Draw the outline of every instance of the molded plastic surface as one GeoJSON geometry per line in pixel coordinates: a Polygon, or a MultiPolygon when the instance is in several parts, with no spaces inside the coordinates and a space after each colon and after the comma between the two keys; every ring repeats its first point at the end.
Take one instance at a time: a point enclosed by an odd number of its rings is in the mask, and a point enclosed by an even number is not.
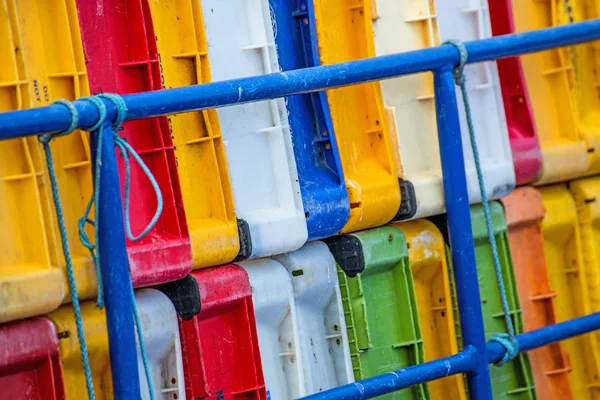
{"type": "MultiPolygon", "coordinates": [[[[453,312],[449,270],[446,258],[446,247],[442,234],[432,222],[423,219],[395,224],[391,225],[403,231],[407,242],[409,259],[414,283],[419,315],[419,322],[422,334],[426,362],[449,356],[458,352],[456,326],[453,312]]],[[[456,375],[427,383],[433,399],[466,400],[466,392],[463,376],[456,375]]]]}
{"type": "MultiPolygon", "coordinates": [[[[554,299],[557,295],[550,284],[544,249],[541,226],[544,215],[544,207],[540,193],[532,187],[521,187],[502,199],[508,226],[508,233],[518,292],[521,302],[525,330],[529,331],[542,328],[556,323],[554,299]]],[[[568,376],[571,368],[568,355],[561,343],[555,343],[528,352],[534,376],[537,394],[540,399],[573,399],[568,376]]]]}
{"type": "MultiPolygon", "coordinates": [[[[564,49],[571,58],[574,69],[574,86],[572,86],[574,97],[577,103],[578,121],[577,128],[581,137],[586,143],[589,166],[586,175],[600,174],[600,94],[598,88],[600,84],[598,73],[600,66],[600,52],[596,41],[591,41],[564,49]]],[[[595,0],[567,0],[557,1],[557,24],[565,24],[600,18],[600,3],[595,0]]]]}
{"type": "Polygon", "coordinates": [[[343,309],[333,256],[322,242],[311,242],[295,252],[279,256],[274,261],[269,259],[249,261],[241,263],[248,273],[252,289],[262,361],[264,365],[268,396],[273,399],[292,399],[325,390],[354,381],[343,309]]]}
{"type": "MultiPolygon", "coordinates": [[[[577,129],[577,108],[572,90],[574,83],[573,69],[568,48],[558,48],[535,53],[527,54],[520,57],[531,103],[537,132],[542,152],[542,174],[536,183],[541,184],[567,180],[584,174],[588,168],[587,146],[577,129]]],[[[564,0],[539,1],[535,0],[511,0],[514,31],[520,32],[549,27],[556,25],[559,13],[564,6],[564,0]]],[[[496,19],[504,20],[503,16],[492,16],[496,19]]]]}
{"type": "MultiPolygon", "coordinates": [[[[503,309],[491,252],[482,205],[471,206],[471,219],[472,223],[478,276],[486,335],[488,340],[494,334],[507,332],[503,309]]],[[[532,371],[527,353],[521,353],[513,360],[506,363],[502,368],[490,367],[493,397],[501,399],[506,398],[522,400],[536,400],[536,395],[532,371]]],[[[511,315],[516,333],[522,333],[524,329],[507,234],[507,226],[502,207],[499,202],[490,202],[490,209],[505,289],[511,315]]],[[[446,216],[439,218],[442,222],[440,229],[446,230],[446,216]]],[[[459,346],[462,349],[462,338],[458,336],[459,346]]],[[[456,316],[455,321],[459,325],[459,321],[456,316]]],[[[455,298],[452,306],[456,307],[455,298]]],[[[461,331],[457,326],[457,333],[461,331]]]]}
{"type": "MultiPolygon", "coordinates": [[[[307,241],[307,231],[286,108],[284,99],[278,99],[217,109],[220,121],[231,179],[237,216],[248,222],[252,247],[250,258],[262,257],[294,250],[302,246],[307,241]]],[[[202,8],[208,45],[208,54],[212,69],[213,80],[218,81],[229,79],[279,72],[268,0],[202,0],[202,8]]]]}
{"type": "MultiPolygon", "coordinates": [[[[194,268],[224,264],[234,259],[240,250],[237,224],[234,211],[233,198],[221,130],[216,110],[201,111],[167,116],[175,149],[175,155],[191,243],[194,268]]],[[[149,3],[153,21],[146,20],[147,36],[155,36],[162,82],[165,89],[209,82],[211,77],[202,12],[199,1],[142,0],[149,3]],[[150,32],[154,24],[154,33],[150,32]]]]}
{"type": "MultiPolygon", "coordinates": [[[[471,107],[476,136],[488,198],[497,198],[507,194],[515,187],[515,174],[497,68],[493,61],[465,66],[467,89],[471,107]]],[[[440,40],[455,39],[466,41],[491,37],[491,26],[487,6],[487,0],[462,0],[448,1],[436,1],[440,40]]],[[[481,200],[479,193],[463,103],[460,89],[456,89],[462,135],[462,142],[467,172],[469,198],[472,204],[481,200]]]]}
{"type": "Polygon", "coordinates": [[[64,399],[64,386],[58,346],[58,336],[52,323],[44,318],[37,318],[6,324],[0,326],[0,385],[3,399],[24,399],[53,400],[64,399]]]}
{"type": "Polygon", "coordinates": [[[241,267],[232,265],[218,267],[194,272],[190,275],[197,281],[201,300],[201,312],[188,321],[179,320],[186,381],[186,394],[188,400],[203,399],[240,399],[267,400],[258,342],[251,290],[247,274],[241,267]]]}
{"type": "Polygon", "coordinates": [[[318,241],[308,243],[299,250],[275,257],[277,261],[283,265],[289,273],[294,294],[299,341],[298,346],[300,351],[307,395],[349,383],[354,381],[344,312],[334,257],[324,243],[318,241]]]}
{"type": "MultiPolygon", "coordinates": [[[[350,206],[338,149],[326,93],[321,91],[316,93],[286,97],[293,144],[308,231],[308,239],[313,240],[331,236],[339,232],[344,226],[349,218],[350,206]]],[[[309,12],[308,7],[312,7],[312,3],[306,0],[290,1],[281,1],[269,0],[277,30],[275,41],[280,64],[283,71],[315,66],[319,64],[318,53],[311,44],[316,42],[316,33],[313,12],[309,12]]]]}
{"type": "MultiPolygon", "coordinates": [[[[396,169],[393,160],[393,150],[385,115],[379,81],[326,91],[335,131],[346,182],[350,204],[350,217],[342,232],[351,232],[378,226],[387,223],[399,213],[401,196],[396,169]]],[[[314,11],[315,26],[317,41],[313,32],[311,45],[321,63],[325,65],[375,56],[373,33],[371,23],[370,0],[308,0],[313,2],[314,9],[308,5],[309,12],[314,11]]]]}
{"type": "MultiPolygon", "coordinates": [[[[65,288],[59,264],[58,250],[54,228],[52,223],[49,182],[45,170],[44,153],[36,137],[0,141],[0,219],[2,226],[0,241],[0,322],[47,313],[59,307],[65,295],[65,288]]],[[[49,103],[49,90],[45,75],[35,67],[43,66],[40,54],[33,45],[42,45],[39,34],[23,38],[22,32],[33,31],[29,18],[35,18],[36,9],[17,8],[15,0],[1,0],[0,5],[0,57],[3,61],[0,67],[0,112],[9,111],[45,105],[49,103]]]]}
{"type": "MultiPolygon", "coordinates": [[[[135,294],[152,381],[155,399],[185,399],[182,354],[176,311],[168,297],[155,289],[142,289],[135,294]]],[[[82,303],[83,323],[90,359],[96,399],[113,399],[106,321],[104,311],[97,308],[94,302],[82,303]]],[[[65,391],[68,399],[87,399],[87,392],[72,307],[65,306],[48,316],[56,325],[60,342],[60,355],[64,371],[65,391]]],[[[138,345],[138,368],[143,399],[150,399],[140,351],[138,345]]]]}
{"type": "MultiPolygon", "coordinates": [[[[442,213],[444,209],[442,178],[437,132],[433,81],[430,73],[421,73],[381,81],[381,85],[388,123],[391,131],[396,169],[401,178],[413,184],[416,198],[415,218],[442,213]]],[[[412,0],[403,2],[395,0],[376,0],[378,17],[373,22],[375,44],[377,56],[431,47],[439,44],[437,18],[434,1],[425,0],[412,0]]]]}
{"type": "Polygon", "coordinates": [[[267,259],[261,259],[239,263],[247,272],[251,286],[261,359],[263,366],[267,397],[271,399],[293,399],[306,395],[306,389],[302,359],[302,353],[299,348],[300,342],[293,289],[290,276],[284,267],[275,260],[267,259]]]}
{"type": "MultiPolygon", "coordinates": [[[[436,118],[433,81],[430,73],[422,73],[382,81],[383,96],[392,133],[396,152],[395,157],[396,167],[401,178],[414,186],[416,201],[416,218],[440,214],[445,211],[445,207],[436,118]]],[[[441,28],[447,27],[446,36],[469,40],[489,35],[485,32],[481,35],[477,35],[478,26],[485,26],[487,16],[478,13],[478,8],[464,14],[464,0],[437,2],[438,13],[434,1],[424,0],[413,0],[401,2],[396,0],[377,0],[378,19],[373,23],[378,56],[432,47],[440,44],[441,28]]],[[[470,97],[474,110],[475,124],[488,197],[496,197],[509,193],[515,182],[513,166],[497,74],[495,64],[477,64],[466,67],[470,97]]],[[[480,202],[480,198],[469,139],[462,108],[460,108],[462,136],[470,203],[480,202]]],[[[459,107],[463,106],[458,92],[459,107]]]]}
{"type": "MultiPolygon", "coordinates": [[[[551,285],[557,293],[555,304],[557,321],[562,322],[578,316],[588,315],[592,312],[587,274],[589,269],[584,266],[584,260],[579,222],[576,205],[571,194],[563,184],[540,188],[545,211],[545,215],[542,225],[542,232],[544,240],[544,249],[551,285]]],[[[600,351],[596,332],[571,338],[562,342],[569,354],[572,369],[569,374],[574,399],[600,399],[600,351]]],[[[589,266],[594,269],[598,266],[589,266]]]]}
{"type": "MultiPolygon", "coordinates": [[[[539,176],[541,169],[541,153],[534,124],[533,117],[520,59],[516,57],[497,60],[497,64],[508,127],[509,136],[512,152],[517,186],[530,182],[539,176]]],[[[510,0],[492,0],[488,2],[493,36],[514,33],[514,25],[510,0]]]]}
{"type": "MultiPolygon", "coordinates": [[[[355,379],[359,380],[424,362],[423,343],[418,318],[414,284],[410,270],[406,240],[402,231],[393,227],[382,227],[366,231],[334,237],[326,241],[338,265],[338,274],[343,301],[355,379]]],[[[381,399],[430,399],[427,383],[382,396],[381,399]]]]}
{"type": "MultiPolygon", "coordinates": [[[[19,16],[25,66],[29,79],[32,83],[34,96],[38,98],[36,105],[46,105],[57,99],[73,100],[90,94],[75,0],[64,0],[56,2],[45,1],[21,0],[16,3],[16,9],[19,16]]],[[[54,164],[64,215],[64,219],[79,297],[84,298],[95,296],[97,292],[95,271],[89,251],[79,240],[78,221],[84,214],[92,189],[91,155],[89,148],[89,134],[81,131],[75,131],[70,134],[56,139],[51,144],[54,164]]],[[[51,216],[56,234],[57,245],[56,258],[53,263],[60,266],[65,272],[65,264],[59,237],[54,207],[52,207],[51,216]]],[[[93,230],[88,225],[87,232],[89,237],[93,237],[93,230]]],[[[65,299],[69,299],[68,287],[65,283],[65,299]]]]}
{"type": "Polygon", "coordinates": [[[583,262],[590,299],[589,299],[592,312],[600,312],[600,228],[599,224],[600,220],[600,177],[591,177],[570,182],[569,187],[574,199],[577,208],[581,239],[583,256],[583,262]]]}
{"type": "MultiPolygon", "coordinates": [[[[146,0],[98,0],[93,8],[88,0],[77,0],[78,11],[91,91],[95,94],[104,92],[126,94],[161,89],[161,78],[155,41],[148,6],[146,0]],[[97,7],[102,7],[102,12],[98,12],[97,7]]],[[[192,263],[189,239],[177,173],[174,151],[169,124],[165,117],[125,122],[119,134],[137,151],[156,179],[163,197],[163,210],[156,225],[145,238],[136,242],[127,240],[130,271],[134,287],[153,285],[180,279],[191,271],[192,263]]],[[[132,202],[130,209],[131,230],[135,236],[144,229],[153,217],[156,209],[156,194],[149,180],[137,163],[132,161],[130,191],[132,202]]],[[[121,186],[125,186],[125,162],[117,149],[121,186]]]]}

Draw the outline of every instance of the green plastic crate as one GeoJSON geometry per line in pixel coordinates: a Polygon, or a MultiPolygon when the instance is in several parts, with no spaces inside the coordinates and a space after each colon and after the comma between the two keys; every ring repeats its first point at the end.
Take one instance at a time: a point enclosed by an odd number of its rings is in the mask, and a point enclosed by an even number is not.
{"type": "MultiPolygon", "coordinates": [[[[500,294],[497,283],[491,249],[488,238],[483,209],[481,205],[471,206],[471,214],[479,283],[486,336],[488,340],[495,334],[507,332],[500,294]]],[[[492,365],[490,367],[493,395],[494,399],[529,400],[536,399],[535,387],[529,359],[526,353],[521,353],[517,358],[500,368],[492,365]]],[[[510,310],[516,333],[522,333],[524,328],[507,234],[507,227],[503,208],[499,202],[490,202],[490,209],[499,255],[503,278],[510,310]]],[[[448,256],[453,297],[453,308],[457,310],[454,284],[450,254],[448,256]]],[[[445,216],[431,219],[436,222],[442,231],[446,230],[445,216]]],[[[462,343],[459,325],[457,328],[458,347],[462,349],[462,343]]],[[[455,322],[459,324],[457,311],[455,322]]]]}
{"type": "MultiPolygon", "coordinates": [[[[339,279],[349,339],[355,380],[359,380],[425,362],[422,337],[419,325],[416,299],[409,261],[405,236],[399,229],[392,227],[382,227],[376,229],[333,237],[326,241],[337,262],[339,279]]],[[[380,397],[387,400],[430,399],[429,390],[426,383],[380,397]]]]}

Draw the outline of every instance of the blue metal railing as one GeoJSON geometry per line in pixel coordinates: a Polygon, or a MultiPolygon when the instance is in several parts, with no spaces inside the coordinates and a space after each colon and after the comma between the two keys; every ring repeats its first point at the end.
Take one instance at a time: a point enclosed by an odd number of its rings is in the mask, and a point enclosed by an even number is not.
{"type": "MultiPolygon", "coordinates": [[[[127,120],[143,118],[263,100],[432,70],[435,76],[437,116],[446,205],[464,350],[453,356],[382,375],[309,396],[313,399],[366,399],[419,383],[453,374],[466,373],[470,397],[474,399],[492,399],[488,364],[501,358],[506,350],[496,342],[486,343],[481,310],[463,158],[459,121],[452,70],[460,58],[455,46],[440,46],[427,49],[351,62],[207,84],[124,96],[128,111],[127,120]]],[[[103,142],[101,196],[99,235],[107,314],[114,395],[117,400],[135,398],[138,377],[133,322],[131,308],[122,304],[129,291],[130,284],[123,227],[118,175],[112,135],[106,134],[103,142]]],[[[553,28],[465,43],[469,55],[469,64],[600,39],[600,19],[553,28]]],[[[0,140],[65,130],[71,123],[71,113],[63,106],[55,105],[0,114],[0,140]]],[[[525,351],[574,336],[600,329],[600,312],[519,335],[519,350],[525,351]]],[[[85,128],[95,124],[99,117],[97,108],[90,101],[74,101],[79,116],[78,127],[85,128]]],[[[113,104],[105,101],[109,120],[117,116],[113,104]]]]}

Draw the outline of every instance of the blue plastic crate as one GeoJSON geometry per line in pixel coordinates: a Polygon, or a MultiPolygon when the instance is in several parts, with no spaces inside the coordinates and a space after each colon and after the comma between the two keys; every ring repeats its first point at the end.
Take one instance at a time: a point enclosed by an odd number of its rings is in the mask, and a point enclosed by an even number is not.
{"type": "MultiPolygon", "coordinates": [[[[309,236],[308,241],[328,237],[337,233],[343,228],[349,217],[350,205],[346,189],[331,117],[325,91],[286,97],[287,106],[292,134],[293,145],[309,236]]],[[[314,13],[309,11],[308,7],[312,7],[312,3],[302,0],[295,2],[270,0],[272,22],[274,25],[275,39],[280,66],[285,71],[319,65],[318,49],[314,48],[312,43],[316,43],[316,31],[314,21],[314,13]]]]}

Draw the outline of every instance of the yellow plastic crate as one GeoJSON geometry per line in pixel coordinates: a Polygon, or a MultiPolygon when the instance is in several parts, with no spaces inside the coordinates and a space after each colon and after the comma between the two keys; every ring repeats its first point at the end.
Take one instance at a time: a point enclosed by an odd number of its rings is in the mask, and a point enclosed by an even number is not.
{"type": "MultiPolygon", "coordinates": [[[[1,161],[0,218],[4,227],[0,248],[0,287],[0,322],[49,312],[57,308],[67,295],[68,290],[63,278],[64,265],[42,148],[35,137],[0,142],[0,157],[1,161]]],[[[16,0],[1,0],[0,5],[1,19],[0,52],[3,61],[0,67],[0,107],[2,111],[43,106],[58,98],[74,99],[88,94],[86,73],[74,0],[48,1],[16,0]]],[[[79,242],[77,231],[77,220],[83,213],[91,187],[90,156],[86,133],[76,132],[53,142],[52,147],[62,200],[80,296],[92,296],[95,292],[95,279],[89,253],[79,242]]]]}
{"type": "MultiPolygon", "coordinates": [[[[401,198],[398,177],[394,163],[391,140],[384,110],[381,90],[379,82],[375,82],[326,91],[327,95],[351,205],[350,217],[342,232],[351,232],[382,225],[392,220],[399,210],[401,198]]],[[[375,56],[370,0],[313,0],[321,64],[331,64],[371,57],[375,56]]]]}
{"type": "MultiPolygon", "coordinates": [[[[110,366],[109,347],[105,314],[103,310],[97,308],[94,302],[83,302],[81,306],[82,317],[94,387],[94,391],[97,399],[102,400],[112,398],[112,380],[110,366]]],[[[66,397],[70,399],[88,399],[83,367],[72,306],[65,306],[47,316],[55,323],[59,338],[59,349],[63,370],[63,378],[66,397]]]]}
{"type": "MultiPolygon", "coordinates": [[[[178,170],[185,209],[191,239],[194,268],[199,268],[223,264],[233,260],[239,252],[238,228],[235,216],[232,193],[219,122],[216,111],[213,109],[168,116],[175,146],[178,170]]],[[[165,89],[209,82],[211,78],[201,5],[199,1],[186,0],[182,1],[149,0],[157,42],[163,85],[165,89]]]]}
{"type": "MultiPolygon", "coordinates": [[[[564,49],[571,58],[574,69],[574,83],[573,92],[577,103],[578,119],[578,132],[586,142],[589,164],[587,175],[592,175],[600,173],[600,94],[599,89],[600,79],[597,75],[600,67],[600,50],[597,40],[564,49]]],[[[558,13],[557,24],[565,24],[600,18],[600,4],[595,0],[557,0],[557,9],[558,13]]]]}
{"type": "MultiPolygon", "coordinates": [[[[540,184],[563,181],[584,175],[588,169],[588,157],[586,141],[579,131],[577,125],[577,105],[572,91],[574,84],[573,67],[568,48],[560,48],[521,56],[523,70],[534,115],[535,123],[542,152],[542,176],[535,183],[540,184]]],[[[536,0],[511,0],[515,31],[520,32],[550,27],[556,25],[563,6],[563,0],[540,1],[536,0]]]]}
{"type": "MultiPolygon", "coordinates": [[[[555,300],[556,320],[560,322],[592,313],[588,280],[584,260],[580,228],[575,202],[568,189],[563,185],[555,185],[540,188],[546,214],[542,223],[542,232],[544,240],[544,251],[551,285],[557,293],[555,300]]],[[[563,343],[569,354],[572,368],[569,375],[572,391],[575,399],[600,399],[600,351],[597,332],[567,339],[563,343]]],[[[599,268],[594,263],[591,267],[599,268]]]]}
{"type": "MultiPolygon", "coordinates": [[[[407,240],[409,259],[416,293],[419,317],[424,344],[425,361],[430,361],[458,353],[456,326],[453,312],[449,273],[446,257],[446,248],[443,236],[437,227],[430,221],[422,219],[403,223],[394,223],[390,225],[402,230],[407,240]]],[[[466,393],[463,376],[456,375],[427,383],[433,399],[460,400],[466,400],[466,393]]]]}
{"type": "MultiPolygon", "coordinates": [[[[0,219],[3,227],[0,239],[0,311],[0,322],[42,314],[56,309],[63,300],[64,292],[63,280],[60,270],[50,261],[56,258],[50,254],[56,251],[53,232],[50,220],[50,205],[48,195],[48,185],[44,173],[41,150],[36,138],[25,138],[0,141],[0,219]]],[[[4,112],[31,107],[42,101],[43,96],[34,96],[34,90],[41,90],[40,86],[30,89],[23,60],[23,52],[14,50],[22,48],[19,23],[13,1],[1,0],[0,5],[0,57],[3,61],[0,67],[0,111],[4,112]]]]}
{"type": "MultiPolygon", "coordinates": [[[[16,2],[20,22],[25,66],[32,85],[36,82],[48,91],[47,102],[62,99],[72,100],[90,95],[75,0],[50,1],[20,0],[16,2]]],[[[94,268],[88,249],[83,246],[79,239],[77,222],[83,215],[92,191],[91,162],[88,132],[75,131],[68,135],[53,141],[51,145],[58,185],[64,212],[64,217],[79,297],[88,298],[96,295],[96,280],[94,268]]],[[[58,247],[58,260],[53,260],[53,264],[58,265],[65,271],[64,258],[62,254],[62,248],[58,247]]],[[[55,212],[52,213],[56,236],[59,239],[55,212]]],[[[93,232],[90,228],[87,234],[91,236],[93,232]]],[[[64,292],[69,292],[66,283],[64,292]]]]}
{"type": "Polygon", "coordinates": [[[592,312],[596,312],[600,311],[600,177],[592,177],[569,182],[569,189],[574,199],[578,214],[583,257],[583,264],[587,282],[590,307],[592,312]]]}

